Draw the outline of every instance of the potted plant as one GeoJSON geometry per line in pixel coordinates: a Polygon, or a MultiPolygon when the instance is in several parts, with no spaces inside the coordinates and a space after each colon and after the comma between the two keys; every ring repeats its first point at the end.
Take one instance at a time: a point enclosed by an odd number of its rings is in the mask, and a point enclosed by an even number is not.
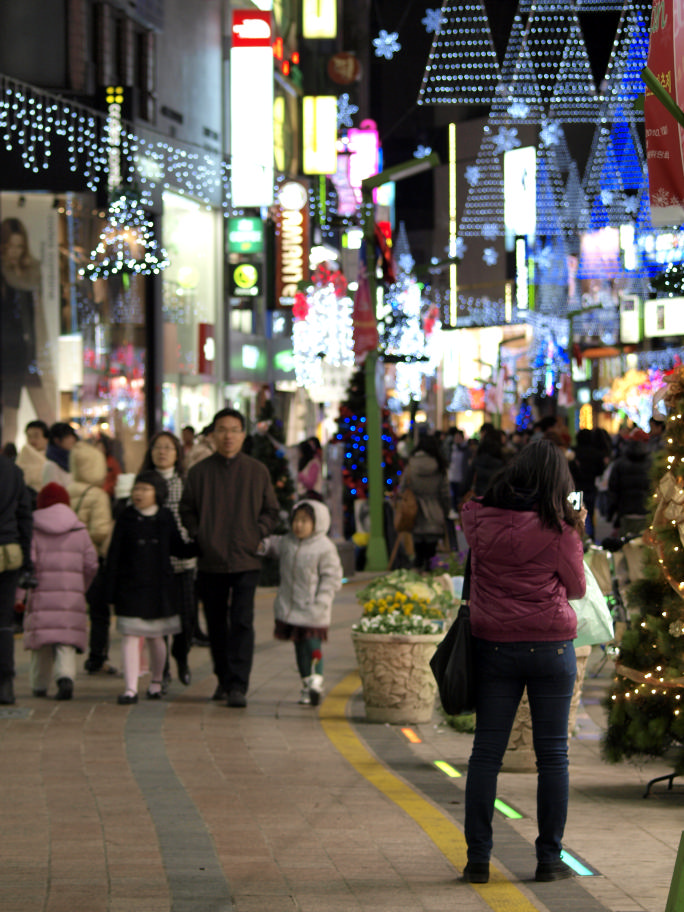
{"type": "Polygon", "coordinates": [[[445,624],[458,605],[452,593],[445,588],[442,581],[407,570],[398,570],[376,579],[356,594],[363,607],[363,616],[352,628],[352,637],[360,673],[367,720],[374,722],[413,724],[429,721],[432,716],[436,691],[436,684],[428,663],[444,633],[445,624]]]}

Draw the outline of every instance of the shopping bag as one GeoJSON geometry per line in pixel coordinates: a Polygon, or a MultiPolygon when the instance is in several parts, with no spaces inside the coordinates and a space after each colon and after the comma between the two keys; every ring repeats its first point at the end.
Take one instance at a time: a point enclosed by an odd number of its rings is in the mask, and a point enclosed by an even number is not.
{"type": "Polygon", "coordinates": [[[416,518],[418,510],[418,503],[414,493],[409,487],[405,487],[397,496],[394,508],[394,528],[397,533],[401,532],[410,531],[414,528],[416,518]]]}
{"type": "Polygon", "coordinates": [[[577,637],[574,641],[574,647],[598,644],[603,644],[610,641],[614,638],[614,624],[606,599],[585,558],[584,564],[586,583],[586,592],[583,598],[569,601],[577,616],[577,637]]]}
{"type": "Polygon", "coordinates": [[[441,703],[446,713],[452,715],[472,711],[475,706],[475,690],[472,635],[470,620],[469,596],[470,580],[470,552],[466,564],[463,592],[463,598],[457,617],[449,629],[445,637],[438,646],[430,662],[431,668],[437,684],[441,703]]]}

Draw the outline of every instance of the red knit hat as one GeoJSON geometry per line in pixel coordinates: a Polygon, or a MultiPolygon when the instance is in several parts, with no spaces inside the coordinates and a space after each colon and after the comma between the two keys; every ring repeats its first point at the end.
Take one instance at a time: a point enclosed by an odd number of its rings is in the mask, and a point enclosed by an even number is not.
{"type": "Polygon", "coordinates": [[[37,509],[43,509],[58,503],[61,503],[70,506],[70,499],[67,490],[62,486],[54,482],[50,482],[41,489],[37,496],[37,509]]]}

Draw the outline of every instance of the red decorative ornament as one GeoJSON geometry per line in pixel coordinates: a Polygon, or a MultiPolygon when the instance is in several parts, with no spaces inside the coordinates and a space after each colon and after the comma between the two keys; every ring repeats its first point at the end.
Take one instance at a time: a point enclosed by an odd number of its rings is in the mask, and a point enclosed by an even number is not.
{"type": "Polygon", "coordinates": [[[296,320],[304,320],[308,316],[309,306],[305,295],[301,292],[297,292],[295,295],[293,307],[293,315],[296,320]]]}

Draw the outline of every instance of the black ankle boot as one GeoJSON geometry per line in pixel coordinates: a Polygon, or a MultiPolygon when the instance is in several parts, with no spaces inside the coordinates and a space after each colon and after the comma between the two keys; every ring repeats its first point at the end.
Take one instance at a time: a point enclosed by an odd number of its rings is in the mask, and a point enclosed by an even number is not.
{"type": "Polygon", "coordinates": [[[0,705],[13,705],[15,702],[13,687],[13,679],[11,678],[3,678],[0,682],[0,705]]]}
{"type": "Polygon", "coordinates": [[[462,880],[467,883],[487,883],[489,879],[489,862],[468,862],[463,871],[462,880]]]}

